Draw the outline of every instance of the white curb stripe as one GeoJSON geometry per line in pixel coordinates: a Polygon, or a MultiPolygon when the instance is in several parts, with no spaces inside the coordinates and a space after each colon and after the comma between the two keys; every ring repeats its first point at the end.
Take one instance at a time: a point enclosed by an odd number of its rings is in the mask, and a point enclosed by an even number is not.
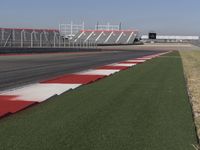
{"type": "Polygon", "coordinates": [[[12,91],[8,91],[4,93],[0,93],[2,94],[0,95],[19,96],[15,99],[12,100],[17,100],[34,101],[41,102],[46,100],[51,97],[55,95],[59,95],[71,89],[74,89],[82,85],[80,84],[44,84],[36,83],[38,84],[33,84],[28,86],[22,87],[24,88],[19,88],[12,91]]]}
{"type": "Polygon", "coordinates": [[[121,70],[116,70],[102,69],[99,69],[95,70],[89,70],[77,73],[75,74],[82,75],[104,75],[108,76],[115,73],[120,71],[121,70]]]}
{"type": "Polygon", "coordinates": [[[131,67],[136,65],[137,64],[129,63],[131,64],[125,63],[119,63],[115,64],[111,64],[107,66],[118,66],[131,67]]]}
{"type": "Polygon", "coordinates": [[[153,58],[151,57],[144,57],[140,58],[137,59],[141,60],[149,60],[153,58]]]}
{"type": "Polygon", "coordinates": [[[125,62],[131,62],[142,63],[146,61],[147,60],[128,60],[125,62]]]}

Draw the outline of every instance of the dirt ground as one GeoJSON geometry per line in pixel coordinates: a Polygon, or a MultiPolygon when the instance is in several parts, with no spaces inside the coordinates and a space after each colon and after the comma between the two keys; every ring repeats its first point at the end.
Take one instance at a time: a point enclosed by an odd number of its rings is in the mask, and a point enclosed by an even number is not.
{"type": "Polygon", "coordinates": [[[182,58],[184,70],[187,82],[189,95],[190,97],[191,103],[193,110],[194,118],[197,130],[197,132],[200,140],[200,51],[196,50],[191,50],[193,51],[180,51],[181,56],[182,58]]]}

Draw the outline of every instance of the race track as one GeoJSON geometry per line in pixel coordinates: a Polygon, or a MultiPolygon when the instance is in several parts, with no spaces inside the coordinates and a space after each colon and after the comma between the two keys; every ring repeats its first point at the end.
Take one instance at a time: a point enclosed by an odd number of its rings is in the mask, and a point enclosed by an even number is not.
{"type": "Polygon", "coordinates": [[[68,73],[72,73],[81,71],[111,63],[122,61],[131,58],[135,58],[147,55],[152,54],[158,53],[158,51],[143,51],[114,51],[94,52],[72,53],[45,54],[21,55],[16,55],[0,56],[0,90],[6,90],[12,88],[14,88],[28,84],[37,82],[43,80],[48,79],[55,76],[62,75],[68,73]]]}

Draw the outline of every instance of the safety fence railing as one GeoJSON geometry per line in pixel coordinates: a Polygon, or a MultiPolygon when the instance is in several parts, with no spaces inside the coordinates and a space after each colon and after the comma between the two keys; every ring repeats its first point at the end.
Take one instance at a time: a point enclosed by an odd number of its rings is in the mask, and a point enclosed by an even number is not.
{"type": "Polygon", "coordinates": [[[97,46],[95,42],[96,41],[89,40],[86,42],[83,41],[85,40],[80,39],[76,41],[71,40],[64,37],[60,35],[59,31],[55,30],[43,30],[23,29],[6,29],[0,28],[0,47],[12,47],[31,48],[74,48],[82,48],[80,47],[87,48],[93,48],[97,46]]]}
{"type": "Polygon", "coordinates": [[[22,41],[24,42],[17,40],[11,42],[7,42],[2,40],[0,42],[0,46],[1,48],[6,47],[15,47],[20,48],[18,47],[25,48],[96,48],[97,46],[98,45],[94,42],[89,40],[86,42],[83,41],[85,40],[79,40],[75,42],[76,41],[71,41],[67,39],[60,39],[60,40],[55,42],[55,41],[48,42],[46,41],[22,41]]]}
{"type": "Polygon", "coordinates": [[[97,43],[95,41],[91,40],[85,41],[85,39],[80,39],[76,41],[70,40],[68,40],[67,44],[66,42],[66,46],[72,48],[70,47],[74,48],[72,47],[77,48],[96,48],[97,47],[97,43]]]}
{"type": "Polygon", "coordinates": [[[12,43],[7,43],[6,46],[4,41],[2,41],[0,43],[0,48],[6,47],[27,48],[96,48],[97,46],[97,44],[95,42],[91,41],[84,42],[84,40],[82,40],[76,41],[76,42],[63,39],[58,43],[47,43],[36,41],[30,42],[32,41],[24,41],[22,45],[21,42],[22,41],[12,41],[12,43]]]}

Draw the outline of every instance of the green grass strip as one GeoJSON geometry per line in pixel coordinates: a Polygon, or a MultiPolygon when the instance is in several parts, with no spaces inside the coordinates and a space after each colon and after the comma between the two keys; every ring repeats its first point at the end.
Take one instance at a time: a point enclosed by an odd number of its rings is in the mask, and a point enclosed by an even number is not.
{"type": "Polygon", "coordinates": [[[157,58],[149,61],[125,71],[123,71],[111,77],[106,78],[93,84],[87,85],[70,92],[64,94],[51,100],[7,118],[0,120],[0,149],[13,150],[92,150],[193,150],[192,144],[196,144],[196,137],[194,125],[185,85],[181,60],[178,52],[174,52],[163,57],[157,58]]]}

